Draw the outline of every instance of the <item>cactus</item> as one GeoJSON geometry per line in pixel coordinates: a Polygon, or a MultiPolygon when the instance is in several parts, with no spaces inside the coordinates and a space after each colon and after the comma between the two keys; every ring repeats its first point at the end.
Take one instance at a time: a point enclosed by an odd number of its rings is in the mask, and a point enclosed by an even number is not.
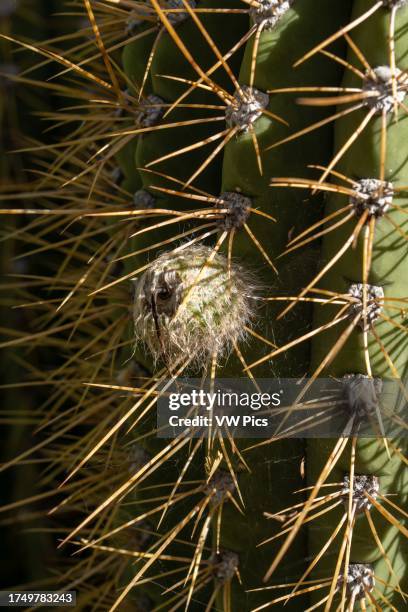
{"type": "Polygon", "coordinates": [[[11,458],[2,470],[44,454],[50,466],[44,477],[45,495],[66,494],[51,510],[59,519],[62,551],[72,546],[80,560],[62,576],[79,589],[79,608],[92,604],[102,609],[256,611],[275,606],[291,610],[402,610],[406,599],[406,447],[403,416],[396,437],[384,429],[385,406],[405,404],[406,353],[404,275],[408,178],[405,137],[407,81],[406,38],[407,2],[387,0],[201,0],[83,1],[83,42],[74,34],[30,48],[61,67],[60,80],[37,84],[64,97],[63,108],[46,116],[65,130],[56,139],[28,148],[46,170],[27,191],[26,206],[2,211],[31,217],[20,240],[46,262],[46,273],[32,278],[41,314],[38,328],[5,341],[2,347],[32,345],[59,353],[45,377],[33,369],[34,383],[55,385],[41,410],[47,430],[34,447],[11,458]],[[213,386],[217,378],[244,379],[258,391],[263,378],[304,379],[293,405],[287,406],[274,437],[260,441],[218,436],[160,438],[155,418],[156,402],[184,375],[194,375],[213,386]],[[289,435],[292,413],[309,407],[306,398],[317,379],[338,381],[335,394],[315,401],[316,416],[306,423],[313,433],[307,439],[289,435]],[[334,415],[347,419],[336,439],[319,437],[319,426],[334,415]],[[359,435],[366,421],[374,422],[375,437],[359,435]]]}

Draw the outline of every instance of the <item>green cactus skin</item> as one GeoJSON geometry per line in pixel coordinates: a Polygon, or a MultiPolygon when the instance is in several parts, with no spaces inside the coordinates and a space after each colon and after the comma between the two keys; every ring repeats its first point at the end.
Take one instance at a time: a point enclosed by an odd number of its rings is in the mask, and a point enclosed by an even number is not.
{"type": "MultiPolygon", "coordinates": [[[[262,244],[266,245],[272,260],[283,252],[290,231],[299,231],[320,216],[321,201],[313,201],[308,207],[303,204],[304,195],[269,190],[270,177],[287,174],[289,168],[295,172],[305,172],[305,158],[310,163],[320,163],[330,155],[332,144],[332,134],[330,128],[321,133],[318,143],[313,137],[303,139],[301,143],[289,143],[283,147],[265,152],[263,156],[264,175],[259,174],[251,137],[247,134],[240,135],[228,145],[225,153],[223,171],[223,191],[239,191],[253,199],[253,205],[275,217],[278,222],[273,226],[268,225],[260,218],[253,219],[255,232],[262,244]]],[[[318,73],[325,85],[339,85],[341,71],[327,65],[327,61],[319,59],[296,70],[292,69],[293,62],[312,45],[334,29],[348,18],[351,7],[350,3],[344,2],[328,7],[327,2],[314,3],[318,21],[307,0],[297,0],[293,6],[281,19],[272,31],[261,33],[254,87],[264,92],[276,88],[313,84],[318,73]],[[295,39],[299,42],[295,47],[289,42],[295,39]]],[[[277,94],[270,96],[269,110],[287,121],[291,130],[306,127],[310,122],[324,118],[325,112],[312,110],[312,115],[302,113],[284,97],[277,94]]],[[[261,150],[287,134],[288,128],[267,117],[261,117],[254,125],[261,150]]],[[[261,255],[244,233],[238,234],[236,238],[238,254],[253,265],[265,269],[266,265],[261,255]]],[[[304,278],[304,266],[296,265],[296,257],[288,263],[284,259],[278,264],[285,276],[285,291],[288,295],[297,288],[299,275],[304,278]]],[[[249,83],[252,48],[251,42],[247,48],[240,75],[240,83],[249,83]]],[[[286,370],[287,375],[294,375],[308,367],[305,352],[286,370]]],[[[265,282],[275,290],[279,281],[266,268],[265,282]]],[[[279,307],[270,307],[265,314],[265,320],[275,320],[279,307]]],[[[269,364],[262,374],[266,376],[270,375],[269,364]]],[[[279,330],[274,328],[279,345],[279,330]]],[[[285,322],[285,339],[288,330],[285,322]]]]}
{"type": "MultiPolygon", "coordinates": [[[[321,137],[318,148],[313,137],[299,150],[298,144],[286,146],[285,151],[269,152],[264,158],[264,176],[260,177],[253,149],[252,139],[247,135],[237,138],[228,145],[224,159],[223,190],[238,191],[254,197],[254,204],[280,219],[275,233],[261,221],[256,224],[256,232],[273,256],[282,252],[287,234],[295,223],[298,232],[318,216],[319,208],[315,201],[313,210],[306,211],[301,197],[291,195],[287,198],[271,195],[268,189],[269,177],[283,172],[287,174],[289,164],[292,171],[303,171],[305,155],[313,163],[325,163],[331,151],[331,128],[321,137]]],[[[324,61],[317,60],[294,73],[291,64],[322,37],[321,18],[318,23],[306,2],[297,2],[295,7],[286,14],[273,31],[263,33],[260,40],[255,86],[262,90],[278,87],[312,84],[317,71],[327,85],[339,85],[341,69],[335,70],[324,61]],[[291,54],[287,52],[288,42],[293,36],[300,39],[303,48],[296,47],[291,54]]],[[[255,584],[257,576],[264,574],[273,555],[273,550],[255,548],[269,528],[267,521],[258,519],[250,531],[234,509],[227,506],[224,511],[227,518],[222,535],[222,545],[237,551],[242,555],[244,584],[255,584]]],[[[297,457],[300,464],[304,446],[301,442],[291,441],[273,446],[273,463],[264,469],[264,452],[253,453],[252,458],[260,480],[273,481],[275,487],[283,491],[288,477],[300,488],[302,484],[296,463],[291,461],[290,473],[286,470],[282,481],[281,462],[289,469],[286,456],[297,457]]],[[[238,233],[235,239],[238,253],[258,267],[262,266],[267,284],[275,287],[277,282],[256,248],[250,244],[246,236],[238,233]]],[[[268,109],[282,116],[299,129],[325,116],[321,110],[304,117],[295,108],[287,118],[288,106],[285,101],[275,96],[268,109]]],[[[256,121],[255,128],[261,147],[281,138],[285,131],[277,122],[264,117],[256,121]]],[[[350,5],[343,4],[328,12],[326,2],[315,9],[325,16],[323,21],[327,35],[349,17],[350,5]]],[[[247,513],[259,515],[260,502],[251,475],[242,473],[239,478],[240,487],[246,492],[247,513]]],[[[307,369],[308,352],[301,349],[295,358],[274,368],[274,372],[288,375],[303,374],[307,369]]],[[[234,587],[233,605],[250,609],[252,605],[265,600],[265,596],[252,594],[248,597],[242,588],[234,587]]],[[[286,265],[285,282],[288,293],[297,288],[296,259],[286,265]]],[[[241,72],[240,83],[248,83],[252,47],[250,43],[241,72]]],[[[287,560],[288,566],[293,565],[293,573],[297,572],[296,560],[305,556],[305,548],[301,544],[287,560]]],[[[146,147],[146,140],[154,142],[153,153],[162,145],[163,135],[159,133],[144,137],[139,146],[146,147]]],[[[266,321],[272,320],[278,309],[268,308],[264,316],[266,321]]],[[[305,329],[308,315],[306,310],[297,329],[305,329]]],[[[275,334],[287,337],[287,322],[275,334]]],[[[259,345],[249,348],[249,355],[259,356],[259,345]]],[[[290,504],[291,494],[285,497],[285,503],[290,504]]],[[[239,364],[232,370],[234,374],[240,371],[239,364]]],[[[172,98],[179,94],[179,89],[175,88],[172,98]]],[[[139,158],[140,162],[149,161],[149,157],[139,158]]],[[[269,373],[269,367],[264,369],[264,375],[269,373]]],[[[297,275],[305,272],[298,268],[297,275]]],[[[174,146],[169,132],[170,145],[174,146]]],[[[283,492],[278,498],[281,504],[283,492]]],[[[157,179],[153,178],[153,184],[157,184],[157,179]]],[[[163,94],[162,89],[155,92],[163,94]]],[[[166,89],[164,95],[170,96],[166,89]]]]}
{"type": "Polygon", "coordinates": [[[135,170],[134,156],[136,151],[137,141],[134,139],[124,146],[116,156],[116,160],[125,177],[124,181],[122,183],[122,187],[132,195],[143,186],[140,176],[135,170]]]}
{"type": "MultiPolygon", "coordinates": [[[[145,34],[145,32],[151,30],[152,24],[150,23],[143,26],[138,27],[134,35],[140,35],[139,39],[129,43],[124,48],[122,58],[123,67],[129,81],[130,88],[135,85],[141,86],[145,73],[148,60],[153,46],[159,31],[145,34]]],[[[151,74],[149,72],[144,88],[144,94],[147,95],[152,92],[151,74]]]]}
{"type": "MultiPolygon", "coordinates": [[[[143,81],[147,63],[158,32],[144,34],[145,31],[150,31],[152,27],[151,23],[135,28],[134,36],[139,35],[141,37],[125,45],[122,55],[122,63],[125,75],[128,80],[128,85],[130,90],[134,96],[138,97],[139,93],[138,89],[143,81]]],[[[134,192],[142,187],[142,181],[137,169],[135,162],[135,158],[138,139],[134,138],[122,149],[116,157],[118,163],[126,178],[123,187],[133,194],[134,192]]],[[[143,92],[146,97],[152,92],[151,75],[149,72],[144,88],[143,92]]]]}
{"type": "MultiPolygon", "coordinates": [[[[310,163],[326,163],[332,148],[332,131],[330,127],[323,131],[318,141],[312,136],[263,153],[263,175],[260,176],[251,136],[247,134],[240,135],[227,145],[223,167],[223,191],[239,191],[252,198],[253,206],[277,218],[277,224],[268,224],[252,215],[251,221],[254,232],[273,260],[283,252],[290,231],[299,232],[317,219],[321,213],[321,203],[318,198],[304,204],[304,194],[269,189],[269,181],[272,176],[288,175],[288,171],[305,174],[305,159],[310,163]]],[[[301,489],[300,463],[304,452],[304,443],[300,440],[287,440],[253,450],[248,456],[256,470],[256,483],[252,474],[240,473],[239,483],[247,504],[245,516],[241,517],[228,506],[225,510],[226,521],[223,528],[222,544],[240,552],[242,559],[241,571],[244,585],[256,584],[257,576],[264,576],[279,545],[256,546],[271,530],[271,522],[261,518],[259,508],[266,508],[272,512],[293,503],[293,496],[287,489],[288,478],[293,484],[293,490],[301,489]],[[279,495],[264,496],[264,490],[279,491],[279,495]],[[247,530],[249,516],[259,516],[247,530]],[[272,461],[265,463],[265,456],[269,456],[272,461]],[[258,481],[266,484],[258,489],[258,481]]],[[[348,19],[352,3],[345,2],[330,4],[324,1],[313,3],[313,11],[308,1],[297,0],[272,30],[261,33],[254,84],[261,92],[277,88],[313,84],[317,74],[325,85],[339,85],[342,70],[335,70],[321,57],[295,70],[291,66],[302,54],[348,19]]],[[[234,243],[237,255],[260,272],[269,294],[296,294],[300,282],[304,282],[305,274],[314,274],[313,249],[303,255],[302,264],[297,256],[287,257],[277,262],[279,276],[275,275],[243,230],[236,233],[234,243]]],[[[281,307],[270,302],[262,311],[260,334],[270,338],[272,325],[274,340],[278,345],[305,331],[310,324],[311,313],[309,308],[300,308],[295,319],[291,317],[279,322],[274,321],[281,307]]],[[[309,370],[309,348],[302,346],[288,360],[285,356],[254,370],[256,377],[287,376],[301,376],[309,370]]],[[[304,114],[286,98],[277,94],[271,95],[268,109],[288,121],[291,131],[304,128],[312,122],[324,118],[326,111],[319,110],[304,114]]],[[[277,583],[293,580],[298,576],[307,554],[306,542],[300,538],[287,555],[275,578],[277,583]]],[[[288,128],[265,116],[255,122],[254,126],[261,150],[288,134],[288,128]]],[[[233,609],[250,609],[269,599],[267,593],[250,593],[246,603],[244,590],[236,586],[233,593],[233,609]]],[[[270,352],[270,348],[252,342],[244,349],[245,358],[249,364],[270,352]]],[[[249,84],[253,42],[247,46],[240,74],[240,83],[249,84]]],[[[227,364],[226,371],[232,375],[240,375],[240,365],[227,364]]],[[[297,601],[286,603],[285,608],[299,610],[297,601]]]]}
{"type": "MultiPolygon", "coordinates": [[[[316,144],[315,139],[309,138],[304,142],[287,145],[284,151],[273,151],[263,156],[264,174],[260,177],[250,136],[245,134],[229,144],[224,157],[223,191],[240,191],[254,199],[252,204],[277,217],[276,231],[262,221],[255,222],[256,234],[272,256],[277,256],[283,251],[287,236],[295,223],[295,231],[300,231],[318,217],[321,208],[315,200],[313,210],[307,210],[300,196],[291,194],[287,198],[269,193],[268,184],[270,176],[289,173],[303,171],[306,159],[311,163],[326,163],[332,145],[329,127],[316,144]]],[[[315,8],[320,20],[311,13],[307,2],[299,1],[281,20],[274,29],[261,35],[254,86],[263,91],[276,87],[313,84],[316,71],[326,85],[339,85],[340,72],[318,58],[294,72],[291,65],[297,58],[347,19],[351,4],[344,3],[329,11],[325,1],[315,8]],[[292,37],[299,38],[303,42],[288,53],[292,37]]],[[[258,579],[267,569],[273,550],[255,547],[269,529],[268,521],[259,517],[248,531],[246,520],[241,518],[235,509],[226,506],[221,545],[240,553],[244,588],[235,586],[232,595],[233,609],[250,610],[252,605],[265,602],[265,595],[245,594],[245,585],[256,585],[258,579]]],[[[277,509],[281,503],[290,504],[292,486],[287,490],[288,478],[296,489],[302,486],[299,469],[304,446],[302,442],[291,441],[273,445],[272,464],[265,463],[263,451],[252,453],[251,461],[257,466],[257,478],[280,490],[279,500],[268,500],[268,508],[277,509]],[[283,461],[286,473],[280,469],[283,461]]],[[[137,139],[136,166],[140,168],[161,154],[174,150],[174,135],[170,130],[150,134],[137,139]]],[[[267,286],[277,287],[277,279],[254,245],[250,245],[244,233],[237,232],[235,239],[236,251],[243,257],[262,269],[267,286]]],[[[295,107],[289,116],[287,101],[274,95],[268,109],[287,120],[297,130],[325,116],[325,111],[313,111],[301,117],[295,107]]],[[[157,47],[151,70],[153,74],[174,74],[174,59],[179,53],[166,33],[157,47]]],[[[251,475],[244,472],[239,475],[239,484],[245,494],[247,515],[260,517],[265,504],[251,475]]],[[[286,135],[286,130],[274,120],[264,117],[256,121],[255,128],[261,148],[286,135]]],[[[305,374],[308,366],[308,352],[302,348],[289,364],[284,362],[274,369],[274,373],[287,376],[305,374]]],[[[289,294],[297,289],[299,274],[303,277],[304,271],[293,257],[284,267],[280,282],[289,294]]],[[[174,101],[182,91],[179,84],[152,76],[153,92],[167,101],[174,101]]],[[[181,167],[178,158],[166,163],[163,172],[182,179],[191,174],[191,162],[198,165],[203,156],[191,155],[188,168],[181,167]]],[[[211,29],[211,21],[219,28],[219,19],[208,17],[202,20],[225,52],[236,42],[237,32],[231,30],[231,40],[211,29]]],[[[186,20],[177,30],[194,57],[197,44],[195,26],[186,20]]],[[[209,134],[208,128],[194,129],[192,140],[188,129],[177,128],[178,145],[183,146],[209,134]]],[[[304,541],[292,552],[286,563],[295,576],[299,570],[299,561],[307,554],[304,541]]],[[[219,190],[216,169],[211,169],[198,184],[216,194],[219,190]]],[[[248,83],[252,47],[249,43],[241,70],[240,83],[248,83]]],[[[142,173],[143,188],[167,184],[154,176],[142,173]]],[[[131,61],[131,51],[125,50],[125,71],[132,77],[137,71],[131,61]]],[[[168,116],[172,121],[192,117],[191,111],[180,109],[168,116]]],[[[196,75],[185,61],[185,70],[177,64],[177,74],[191,79],[196,75]]],[[[311,310],[305,309],[297,324],[298,330],[306,329],[311,310]]],[[[280,341],[289,333],[286,321],[279,329],[274,328],[275,337],[280,341]]],[[[214,98],[198,93],[190,100],[200,103],[212,103],[214,98]]],[[[277,315],[277,307],[265,308],[264,321],[270,321],[277,315]]],[[[161,196],[160,206],[173,208],[186,203],[172,198],[169,205],[161,196]]],[[[249,359],[260,357],[259,345],[249,347],[249,359]]],[[[231,370],[231,364],[225,372],[239,373],[242,367],[238,364],[231,370]]],[[[206,62],[201,49],[200,66],[205,68],[206,62]]],[[[155,237],[172,235],[167,232],[156,232],[155,237]]],[[[267,323],[263,332],[267,336],[270,328],[267,323]]],[[[269,366],[264,368],[264,375],[270,374],[269,366]]],[[[288,609],[297,609],[290,603],[288,609]]],[[[310,275],[313,270],[311,256],[310,275]]]]}
{"type": "MultiPolygon", "coordinates": [[[[376,220],[373,257],[368,280],[369,284],[383,286],[386,297],[402,297],[406,295],[406,242],[384,218],[376,220]]],[[[408,475],[397,456],[389,459],[385,447],[377,440],[359,439],[356,448],[356,474],[373,474],[379,477],[381,494],[398,494],[395,500],[402,508],[406,506],[408,490],[408,475]]],[[[350,178],[380,177],[381,118],[375,118],[368,126],[335,169],[350,178]]],[[[390,13],[385,9],[382,9],[352,32],[352,37],[373,68],[389,64],[388,39],[390,13]]],[[[406,185],[408,178],[405,145],[408,134],[408,123],[405,113],[398,122],[388,119],[385,180],[392,181],[394,187],[406,185]]],[[[358,518],[354,529],[351,561],[372,563],[376,575],[395,586],[396,578],[392,576],[374,540],[366,519],[358,518]]],[[[361,281],[362,276],[363,240],[361,236],[355,249],[350,249],[326,275],[319,286],[340,293],[347,292],[351,282],[361,281]]],[[[403,590],[407,585],[406,567],[408,550],[403,536],[376,512],[374,519],[381,542],[392,563],[395,572],[403,590]]],[[[364,355],[363,334],[359,331],[354,331],[344,347],[324,374],[339,377],[351,373],[367,373],[364,355]]],[[[407,359],[407,341],[402,332],[385,321],[377,321],[375,331],[382,340],[401,378],[405,379],[407,359]]],[[[310,529],[309,550],[315,555],[337,525],[342,509],[325,515],[324,519],[316,521],[310,529]]],[[[333,445],[332,441],[308,440],[307,461],[310,483],[318,476],[333,445]]],[[[397,68],[407,70],[406,48],[407,42],[406,27],[408,10],[407,6],[398,11],[396,19],[396,46],[397,68]]],[[[369,351],[373,377],[394,378],[374,336],[369,333],[369,351]]],[[[351,221],[323,240],[322,261],[327,261],[338,251],[353,229],[351,221]]],[[[338,120],[336,124],[336,144],[338,149],[358,126],[367,110],[363,110],[338,120]]],[[[317,367],[345,326],[340,330],[331,328],[312,344],[313,368],[317,367]]],[[[350,468],[350,453],[343,454],[331,477],[332,482],[338,482],[350,468]]],[[[334,309],[316,306],[315,325],[319,326],[331,320],[334,309]]],[[[345,204],[344,196],[329,195],[326,211],[329,215],[345,204]]],[[[406,232],[407,215],[394,209],[391,214],[394,222],[406,232]]],[[[366,11],[373,2],[358,0],[354,4],[354,17],[366,11]]],[[[336,553],[325,558],[324,575],[330,575],[336,560],[336,553]]],[[[347,71],[343,86],[361,86],[357,76],[347,71]]],[[[377,583],[377,588],[384,591],[389,600],[395,602],[391,590],[377,583]]],[[[355,63],[354,55],[350,52],[349,61],[355,63]]],[[[402,197],[396,201],[401,206],[405,205],[402,197]]],[[[399,595],[394,592],[396,607],[399,595]]]]}
{"type": "MultiPolygon", "coordinates": [[[[270,176],[283,173],[303,171],[305,155],[311,163],[326,163],[332,147],[331,129],[327,128],[318,145],[312,137],[299,149],[297,144],[264,155],[264,173],[261,178],[257,165],[251,137],[246,134],[235,139],[228,146],[224,158],[223,191],[240,191],[253,198],[253,205],[278,218],[276,230],[262,220],[255,222],[255,232],[273,258],[283,251],[287,235],[293,226],[299,231],[319,215],[320,207],[315,201],[312,210],[306,210],[301,197],[297,194],[286,197],[269,192],[268,185],[270,176]]],[[[272,31],[261,34],[256,72],[255,87],[261,90],[312,83],[317,71],[326,85],[338,85],[341,72],[320,59],[315,60],[295,72],[291,66],[300,55],[346,20],[350,11],[350,4],[344,3],[329,11],[325,1],[315,8],[320,17],[317,22],[307,3],[300,0],[282,19],[272,31]],[[289,43],[294,36],[300,44],[288,53],[289,43]]],[[[260,516],[250,530],[246,528],[246,517],[241,518],[235,509],[227,506],[224,510],[226,518],[222,534],[222,546],[240,553],[244,585],[256,585],[257,577],[265,573],[273,557],[274,548],[255,548],[270,528],[267,520],[261,518],[260,510],[267,502],[261,499],[251,475],[241,472],[239,479],[240,486],[245,493],[247,516],[260,516]]],[[[303,486],[298,468],[303,454],[303,442],[293,441],[274,444],[271,455],[274,459],[270,464],[264,462],[264,451],[252,452],[251,459],[257,467],[257,478],[280,490],[279,500],[268,500],[267,506],[276,508],[283,502],[289,506],[292,497],[290,492],[284,494],[288,477],[296,488],[303,486]],[[280,469],[283,461],[285,472],[280,469]]],[[[174,149],[174,136],[170,131],[149,134],[138,141],[136,158],[138,167],[142,167],[160,152],[174,149]]],[[[255,246],[250,244],[247,236],[243,232],[237,232],[235,239],[236,253],[255,267],[263,269],[264,281],[268,286],[277,287],[276,277],[255,246]]],[[[311,112],[307,117],[300,115],[297,108],[289,109],[286,101],[274,95],[268,109],[281,116],[299,129],[326,116],[324,111],[311,112]]],[[[254,123],[261,149],[286,134],[286,129],[275,121],[263,117],[254,123]]],[[[274,370],[275,374],[293,376],[307,372],[308,351],[303,349],[289,362],[282,361],[274,370]]],[[[173,70],[175,48],[161,52],[162,41],[158,47],[152,67],[152,73],[167,74],[173,70]]],[[[232,599],[233,605],[248,610],[255,604],[265,602],[265,594],[245,594],[245,588],[235,586],[232,599]]],[[[180,93],[180,86],[153,77],[154,93],[168,100],[174,100],[180,93]]],[[[289,293],[297,287],[297,276],[304,271],[294,257],[285,267],[285,286],[289,293]]],[[[298,573],[299,560],[306,555],[303,541],[286,561],[293,574],[298,573]]],[[[252,43],[249,43],[241,70],[240,83],[248,83],[252,52],[252,43]]],[[[176,157],[174,164],[167,163],[165,172],[178,178],[183,171],[176,157]]],[[[213,173],[203,184],[214,194],[219,190],[213,173]]],[[[286,321],[277,331],[274,325],[275,338],[281,340],[289,330],[286,321]]],[[[295,329],[305,329],[310,312],[306,308],[295,329]]],[[[250,358],[260,356],[260,346],[253,343],[246,350],[250,358]]],[[[144,188],[160,184],[157,177],[143,176],[144,188]]],[[[264,320],[269,321],[276,316],[277,308],[269,307],[263,314],[264,320]]],[[[185,22],[178,27],[185,43],[185,30],[192,25],[185,22]]],[[[233,370],[229,364],[226,371],[235,375],[242,370],[238,362],[233,370]]],[[[186,117],[186,112],[181,109],[169,117],[186,117]]],[[[189,65],[185,68],[187,78],[195,77],[189,65]]],[[[125,50],[126,60],[125,69],[129,70],[130,53],[125,50]]],[[[218,32],[216,39],[226,49],[223,31],[222,39],[218,32]]],[[[214,98],[199,95],[198,99],[213,102],[214,98]]],[[[183,143],[182,131],[177,129],[178,141],[183,143]]],[[[189,49],[195,49],[196,41],[192,36],[189,49]]],[[[266,324],[261,333],[268,335],[270,325],[266,324]]],[[[270,376],[269,367],[265,367],[262,374],[270,376]]],[[[178,202],[173,199],[170,208],[177,207],[178,202]]],[[[237,41],[230,38],[229,46],[237,41]]],[[[235,28],[230,34],[237,37],[235,28]]],[[[160,207],[166,203],[161,198],[160,207]]],[[[194,141],[198,132],[194,129],[194,141]]],[[[296,332],[292,322],[288,324],[296,332]]]]}

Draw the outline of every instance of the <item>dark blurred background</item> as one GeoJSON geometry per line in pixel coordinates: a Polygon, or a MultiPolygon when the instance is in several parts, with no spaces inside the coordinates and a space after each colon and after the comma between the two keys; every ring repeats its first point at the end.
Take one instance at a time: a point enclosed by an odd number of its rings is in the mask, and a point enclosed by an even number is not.
{"type": "MultiPolygon", "coordinates": [[[[14,200],[11,194],[22,194],[25,186],[32,180],[35,164],[29,153],[11,153],[16,150],[40,141],[44,127],[39,114],[52,108],[53,101],[47,91],[26,82],[20,77],[30,68],[25,78],[33,80],[45,80],[49,75],[50,65],[32,69],[40,60],[33,52],[22,49],[7,38],[14,38],[23,41],[43,41],[58,36],[58,19],[54,2],[49,0],[0,0],[0,140],[0,191],[2,208],[26,206],[24,199],[14,200]]],[[[55,550],[51,520],[46,518],[45,500],[41,498],[28,503],[18,503],[41,495],[39,484],[42,462],[41,454],[33,454],[20,465],[0,472],[0,589],[16,586],[38,585],[52,576],[55,550]]],[[[0,354],[0,459],[1,465],[33,446],[31,431],[35,428],[34,407],[41,404],[43,390],[28,384],[27,361],[35,368],[41,361],[35,351],[24,345],[16,347],[2,347],[0,354]]],[[[0,343],[4,343],[29,331],[31,313],[29,309],[15,308],[22,300],[21,287],[35,264],[33,259],[28,260],[23,257],[20,237],[25,220],[21,216],[2,215],[0,222],[0,335],[0,343]]]]}

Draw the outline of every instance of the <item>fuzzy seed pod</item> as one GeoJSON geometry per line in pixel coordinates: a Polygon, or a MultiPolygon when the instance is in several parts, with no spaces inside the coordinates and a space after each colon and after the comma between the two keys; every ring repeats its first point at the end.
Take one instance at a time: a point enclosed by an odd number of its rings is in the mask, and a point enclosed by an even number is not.
{"type": "Polygon", "coordinates": [[[242,339],[245,335],[245,328],[253,318],[254,307],[250,297],[256,287],[250,275],[234,263],[228,270],[228,261],[221,255],[215,254],[210,247],[194,246],[182,250],[165,253],[159,257],[137,283],[134,310],[135,331],[137,339],[145,343],[156,361],[162,358],[169,364],[179,359],[191,361],[195,367],[203,366],[208,357],[215,354],[219,357],[226,354],[233,343],[242,339]]]}

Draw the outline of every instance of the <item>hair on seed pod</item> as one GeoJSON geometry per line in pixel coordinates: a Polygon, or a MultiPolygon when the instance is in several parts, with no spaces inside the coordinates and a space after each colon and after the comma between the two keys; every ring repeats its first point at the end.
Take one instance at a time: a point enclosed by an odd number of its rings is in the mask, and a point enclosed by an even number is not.
{"type": "Polygon", "coordinates": [[[189,361],[194,370],[204,366],[213,355],[220,357],[224,356],[230,351],[233,344],[245,338],[245,329],[254,318],[256,307],[252,297],[257,288],[253,276],[234,262],[229,266],[226,258],[219,253],[215,254],[212,248],[204,246],[190,246],[182,250],[178,249],[165,253],[158,257],[138,281],[136,286],[134,308],[134,323],[136,339],[145,344],[156,362],[161,360],[168,364],[173,364],[176,360],[189,361]]]}

